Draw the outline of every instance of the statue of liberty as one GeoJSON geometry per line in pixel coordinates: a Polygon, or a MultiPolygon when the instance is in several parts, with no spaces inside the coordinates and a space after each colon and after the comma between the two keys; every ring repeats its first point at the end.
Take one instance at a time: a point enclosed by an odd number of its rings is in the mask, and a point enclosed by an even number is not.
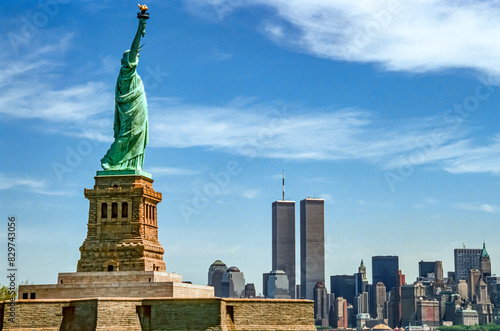
{"type": "Polygon", "coordinates": [[[148,142],[148,114],[146,97],[142,81],[136,70],[139,60],[139,48],[141,36],[145,36],[146,19],[149,18],[149,14],[145,13],[147,6],[140,6],[141,11],[138,15],[139,20],[139,24],[137,32],[131,46],[130,50],[125,51],[121,60],[121,68],[117,79],[115,93],[115,109],[113,131],[114,129],[114,141],[105,155],[101,160],[101,165],[104,170],[142,170],[144,162],[145,148],[148,142]]]}

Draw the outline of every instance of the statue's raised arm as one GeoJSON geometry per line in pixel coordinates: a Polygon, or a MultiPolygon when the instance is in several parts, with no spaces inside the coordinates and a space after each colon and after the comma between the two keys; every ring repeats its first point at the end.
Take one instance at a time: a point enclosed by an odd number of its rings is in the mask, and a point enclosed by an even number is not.
{"type": "Polygon", "coordinates": [[[139,20],[139,24],[137,32],[131,46],[130,51],[130,61],[132,62],[136,62],[138,53],[139,51],[141,36],[144,37],[145,35],[146,22],[147,22],[145,18],[140,18],[139,20]]]}
{"type": "Polygon", "coordinates": [[[101,165],[104,170],[142,170],[144,161],[145,148],[148,142],[148,114],[146,97],[142,81],[136,70],[139,60],[139,48],[141,36],[145,36],[146,19],[149,18],[149,14],[145,13],[147,6],[139,6],[142,12],[138,14],[139,22],[139,26],[131,46],[130,50],[125,51],[122,58],[120,71],[117,79],[115,93],[115,104],[114,123],[113,127],[115,139],[105,156],[101,160],[101,165]]]}

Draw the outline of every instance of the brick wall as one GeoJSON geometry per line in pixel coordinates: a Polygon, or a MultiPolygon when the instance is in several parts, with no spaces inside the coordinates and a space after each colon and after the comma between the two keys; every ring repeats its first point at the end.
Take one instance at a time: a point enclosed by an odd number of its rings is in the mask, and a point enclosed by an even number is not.
{"type": "Polygon", "coordinates": [[[221,323],[221,300],[217,298],[209,299],[169,299],[143,300],[143,306],[150,306],[150,324],[147,323],[147,315],[143,326],[143,330],[200,330],[222,330],[221,323]]]}
{"type": "Polygon", "coordinates": [[[137,306],[141,306],[141,300],[128,300],[128,301],[121,299],[109,299],[105,300],[99,300],[97,315],[97,322],[96,329],[112,330],[119,325],[120,330],[131,330],[129,331],[141,330],[141,327],[139,317],[137,313],[137,306]]]}
{"type": "Polygon", "coordinates": [[[8,315],[4,313],[3,320],[3,330],[20,329],[25,329],[29,330],[34,329],[54,330],[58,330],[61,325],[63,317],[62,313],[63,307],[69,306],[69,301],[65,300],[20,300],[16,302],[16,313],[15,324],[8,321],[8,315]]]}
{"type": "Polygon", "coordinates": [[[314,313],[313,302],[308,300],[290,300],[234,299],[223,299],[226,304],[226,312],[232,308],[233,314],[234,328],[237,330],[245,329],[246,330],[273,329],[278,330],[315,330],[314,323],[314,313]]]}
{"type": "Polygon", "coordinates": [[[62,300],[18,300],[16,308],[16,323],[11,323],[3,316],[4,323],[3,330],[16,330],[49,331],[53,330],[70,331],[112,330],[116,331],[149,330],[209,330],[213,331],[246,330],[315,330],[314,321],[313,302],[305,300],[230,299],[212,298],[185,299],[181,298],[153,298],[143,299],[121,298],[98,298],[94,299],[62,300]]]}

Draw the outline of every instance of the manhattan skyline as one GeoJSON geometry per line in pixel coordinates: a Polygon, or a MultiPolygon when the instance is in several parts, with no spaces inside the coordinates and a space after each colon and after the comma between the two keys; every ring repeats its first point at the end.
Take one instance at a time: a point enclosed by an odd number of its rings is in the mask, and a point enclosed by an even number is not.
{"type": "MultiPolygon", "coordinates": [[[[260,293],[262,273],[271,271],[271,203],[281,199],[281,175],[286,170],[286,200],[299,201],[309,196],[325,199],[325,276],[354,273],[363,258],[371,280],[371,256],[396,254],[409,284],[418,276],[418,261],[442,260],[445,273],[452,270],[454,248],[480,248],[484,240],[491,256],[493,274],[499,274],[500,156],[500,63],[499,10],[493,1],[452,5],[442,1],[419,3],[386,1],[358,4],[340,2],[256,1],[181,1],[148,3],[151,12],[138,71],[143,79],[149,105],[150,139],[145,158],[145,170],[151,173],[163,200],[158,206],[159,239],[164,249],[167,272],[176,272],[196,284],[205,284],[208,267],[217,259],[239,268],[260,293]]],[[[122,31],[135,32],[137,3],[126,1],[114,6],[106,2],[89,1],[80,3],[26,1],[0,5],[2,55],[0,78],[0,130],[1,134],[0,209],[3,216],[18,215],[19,279],[36,283],[53,283],[58,273],[76,271],[80,246],[85,238],[88,206],[82,190],[89,187],[112,138],[113,94],[121,56],[131,45],[120,38],[122,31]]],[[[296,244],[296,275],[300,275],[300,250],[296,244]]],[[[296,216],[296,243],[301,234],[296,216]]],[[[0,230],[2,243],[7,231],[0,230]]]]}

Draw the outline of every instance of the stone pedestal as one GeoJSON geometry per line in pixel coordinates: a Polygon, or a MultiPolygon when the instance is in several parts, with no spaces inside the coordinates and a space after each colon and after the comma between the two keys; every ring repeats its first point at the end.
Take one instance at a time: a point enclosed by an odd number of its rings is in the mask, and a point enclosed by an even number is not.
{"type": "Polygon", "coordinates": [[[158,239],[157,205],[162,199],[162,194],[153,190],[153,181],[148,173],[141,171],[99,171],[95,179],[95,185],[93,189],[85,189],[85,197],[90,201],[87,237],[80,248],[81,256],[77,266],[77,272],[126,271],[166,271],[163,255],[164,251],[158,239]]]}
{"type": "Polygon", "coordinates": [[[120,297],[139,298],[162,297],[172,297],[179,298],[183,297],[198,298],[210,298],[214,297],[214,288],[210,286],[196,285],[188,283],[183,283],[181,275],[163,272],[153,271],[116,271],[112,272],[91,272],[59,273],[57,284],[27,285],[19,285],[19,299],[75,299],[105,297],[120,297]]]}

